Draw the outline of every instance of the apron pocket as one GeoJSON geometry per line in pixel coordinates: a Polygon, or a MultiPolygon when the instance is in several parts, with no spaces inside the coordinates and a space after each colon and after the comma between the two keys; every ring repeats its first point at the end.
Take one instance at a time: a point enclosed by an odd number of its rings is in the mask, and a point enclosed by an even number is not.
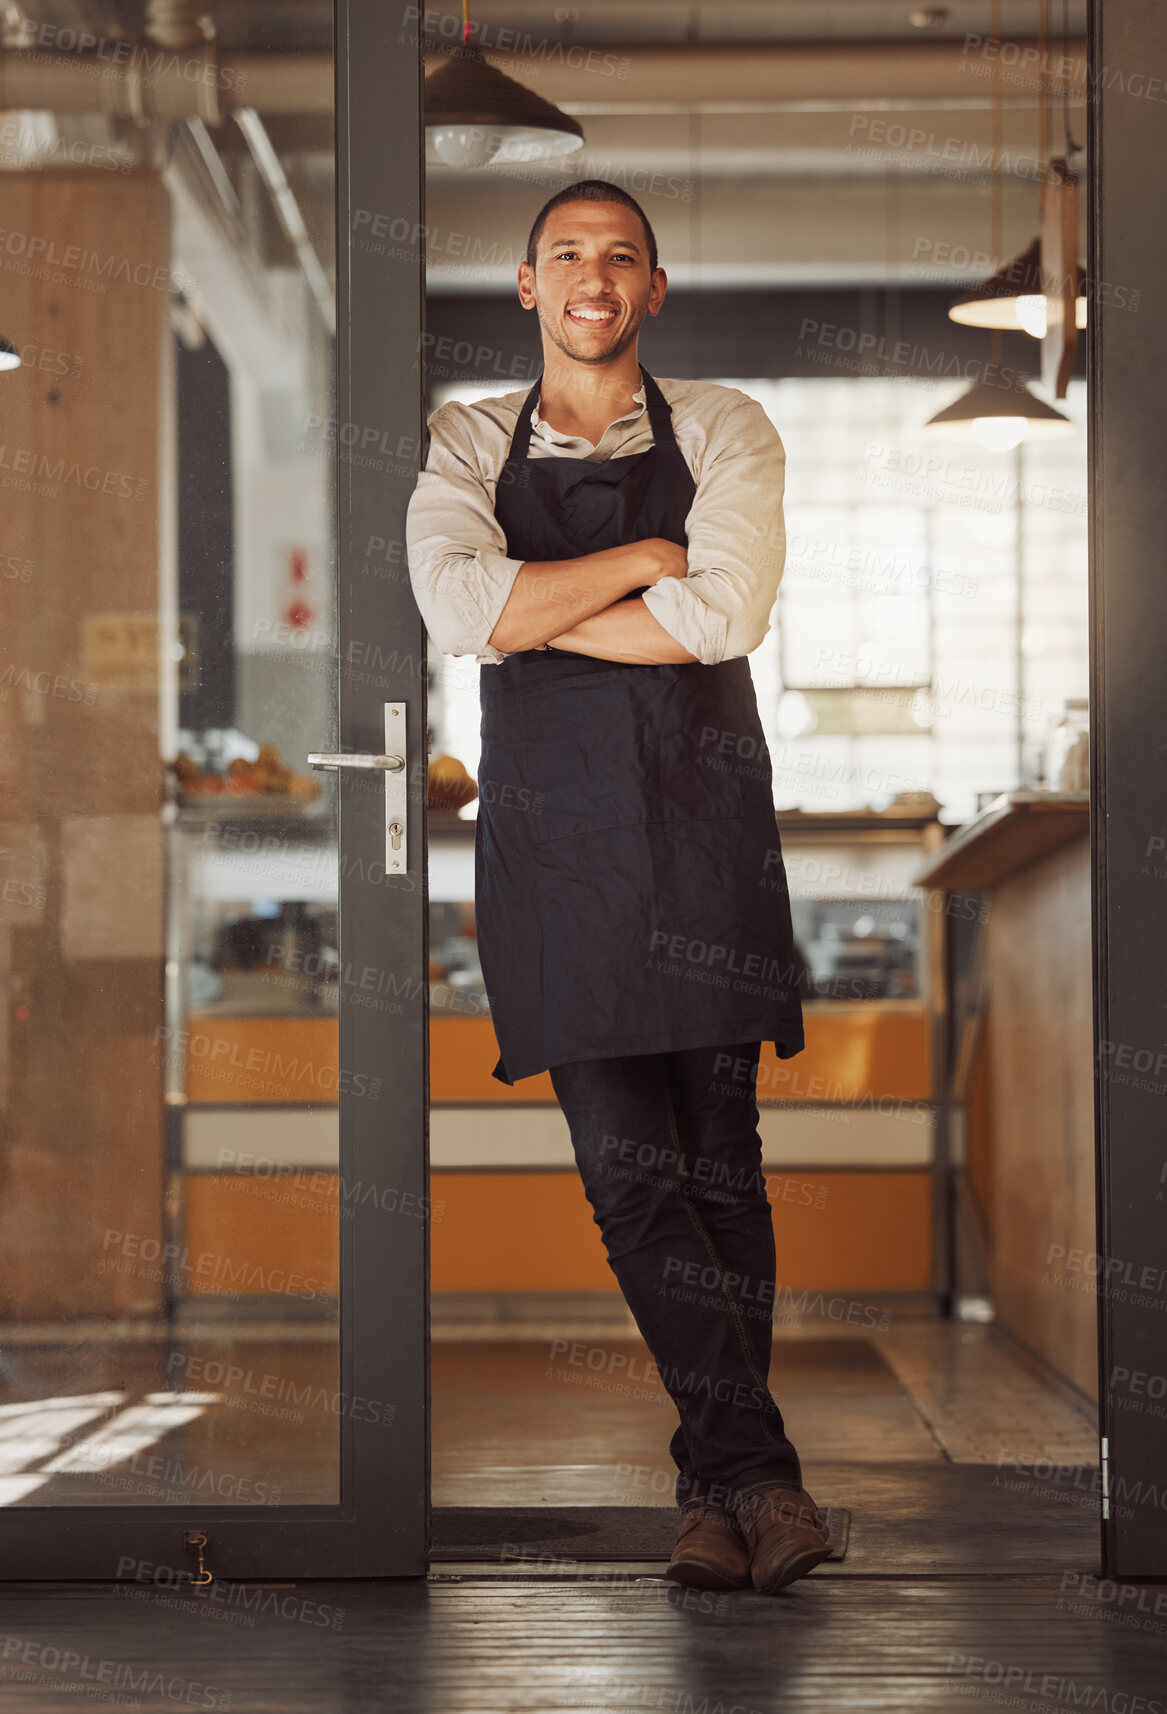
{"type": "Polygon", "coordinates": [[[722,769],[701,734],[726,721],[716,685],[702,668],[697,674],[644,674],[641,668],[623,674],[560,683],[523,698],[523,735],[517,760],[532,812],[525,820],[532,842],[538,844],[633,826],[740,818],[744,813],[741,783],[732,761],[722,769]]]}

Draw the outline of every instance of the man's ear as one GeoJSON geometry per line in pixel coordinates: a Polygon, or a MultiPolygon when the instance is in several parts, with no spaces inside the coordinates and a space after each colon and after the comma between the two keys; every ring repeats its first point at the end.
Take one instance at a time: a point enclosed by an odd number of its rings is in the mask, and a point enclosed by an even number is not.
{"type": "Polygon", "coordinates": [[[534,279],[534,271],[525,260],[519,264],[518,277],[518,288],[521,305],[524,309],[529,310],[535,308],[534,279]]]}

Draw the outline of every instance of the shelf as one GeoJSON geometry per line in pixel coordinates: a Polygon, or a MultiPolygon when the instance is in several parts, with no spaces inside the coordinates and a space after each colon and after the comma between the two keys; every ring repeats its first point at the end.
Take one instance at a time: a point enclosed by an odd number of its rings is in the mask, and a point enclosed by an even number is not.
{"type": "Polygon", "coordinates": [[[232,795],[177,803],[172,802],[167,805],[170,823],[180,829],[200,831],[217,824],[235,827],[252,825],[269,835],[278,828],[294,829],[297,836],[320,836],[325,833],[335,834],[335,812],[326,800],[306,801],[274,796],[247,797],[232,795]]]}
{"type": "MultiPolygon", "coordinates": [[[[917,834],[938,823],[935,813],[916,814],[858,811],[823,812],[776,811],[775,818],[780,834],[805,833],[820,837],[826,834],[853,837],[857,834],[917,834]]],[[[454,812],[432,810],[427,814],[430,843],[473,843],[476,819],[464,819],[454,812]]]]}

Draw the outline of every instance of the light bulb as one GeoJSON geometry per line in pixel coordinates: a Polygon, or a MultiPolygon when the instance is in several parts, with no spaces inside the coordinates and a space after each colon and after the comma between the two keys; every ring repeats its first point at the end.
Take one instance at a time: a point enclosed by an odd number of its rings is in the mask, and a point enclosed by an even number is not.
{"type": "Polygon", "coordinates": [[[501,132],[470,124],[450,124],[432,127],[431,136],[436,151],[444,164],[463,169],[475,169],[484,167],[495,157],[504,140],[501,132]]]}
{"type": "Polygon", "coordinates": [[[1046,299],[1044,295],[1034,294],[1023,294],[1016,299],[1016,311],[1017,319],[1021,327],[1034,338],[1043,339],[1048,331],[1046,299]]]}
{"type": "Polygon", "coordinates": [[[986,449],[1003,451],[1014,448],[1027,437],[1027,420],[1021,416],[1002,416],[974,417],[972,424],[972,436],[986,449]]]}

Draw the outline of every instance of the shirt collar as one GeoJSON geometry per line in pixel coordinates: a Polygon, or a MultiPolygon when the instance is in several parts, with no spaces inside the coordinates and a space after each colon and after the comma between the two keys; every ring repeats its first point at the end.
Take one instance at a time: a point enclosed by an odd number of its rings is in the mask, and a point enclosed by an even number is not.
{"type": "MultiPolygon", "coordinates": [[[[554,429],[539,416],[538,399],[531,412],[531,422],[533,430],[545,440],[557,444],[579,444],[592,445],[582,436],[566,435],[554,429]]],[[[634,398],[638,401],[636,407],[613,421],[604,432],[617,424],[633,420],[643,413],[646,408],[646,389],[643,382],[634,394],[634,398]]]]}

